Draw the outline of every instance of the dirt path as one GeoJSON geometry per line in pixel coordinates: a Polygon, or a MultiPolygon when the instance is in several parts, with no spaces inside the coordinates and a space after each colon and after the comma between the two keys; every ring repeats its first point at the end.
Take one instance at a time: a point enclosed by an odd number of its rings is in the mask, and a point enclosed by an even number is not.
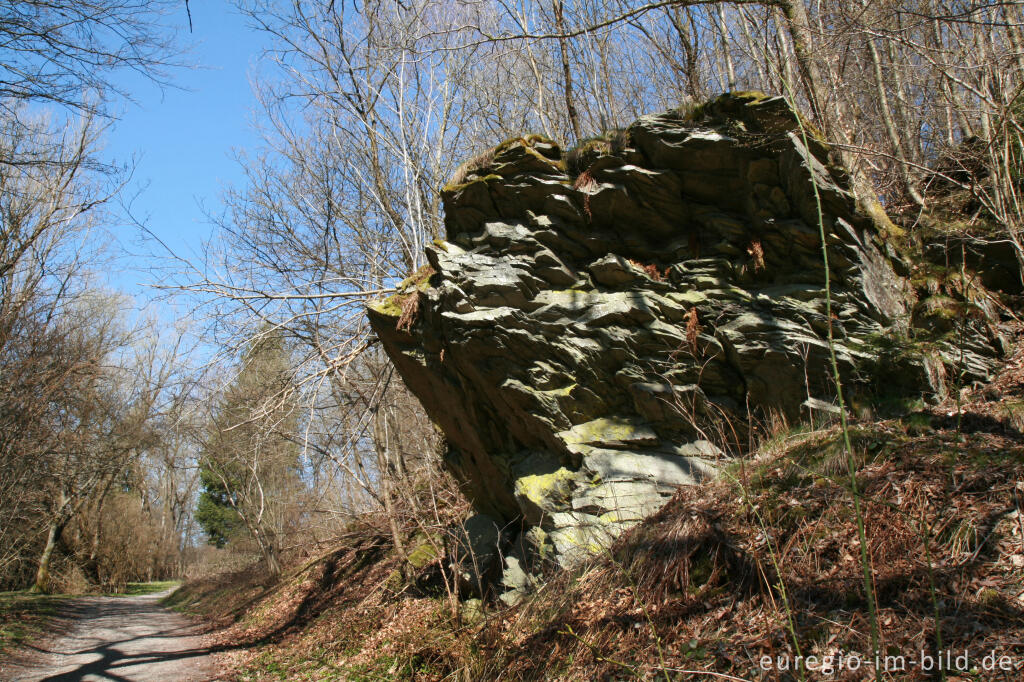
{"type": "Polygon", "coordinates": [[[193,624],[185,617],[161,607],[158,603],[168,592],[136,597],[87,597],[71,600],[61,614],[68,628],[48,642],[34,645],[18,660],[7,662],[0,661],[0,680],[15,682],[127,681],[138,682],[197,682],[216,679],[217,666],[193,624]]]}

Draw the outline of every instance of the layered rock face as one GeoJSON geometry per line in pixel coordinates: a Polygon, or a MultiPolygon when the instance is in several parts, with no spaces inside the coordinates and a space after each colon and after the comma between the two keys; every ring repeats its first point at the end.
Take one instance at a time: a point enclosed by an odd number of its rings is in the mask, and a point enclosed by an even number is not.
{"type": "MultiPolygon", "coordinates": [[[[836,409],[828,340],[831,326],[838,366],[849,394],[867,400],[880,383],[888,390],[942,393],[948,368],[940,345],[911,355],[895,340],[907,338],[917,302],[904,266],[887,244],[891,223],[858,215],[845,172],[829,162],[827,146],[778,98],[728,94],[687,115],[671,112],[641,118],[625,131],[590,141],[566,155],[551,141],[533,137],[511,140],[465,165],[444,192],[447,238],[427,249],[430,266],[405,282],[396,296],[369,306],[370,322],[403,378],[447,437],[446,463],[462,482],[476,509],[503,527],[526,528],[531,547],[564,563],[602,546],[624,528],[658,509],[676,487],[711,477],[727,453],[743,450],[751,428],[776,415],[792,420],[836,409]],[[826,234],[832,305],[828,310],[819,219],[826,234]]],[[[984,377],[996,353],[991,338],[981,338],[958,365],[964,380],[984,377]]]]}

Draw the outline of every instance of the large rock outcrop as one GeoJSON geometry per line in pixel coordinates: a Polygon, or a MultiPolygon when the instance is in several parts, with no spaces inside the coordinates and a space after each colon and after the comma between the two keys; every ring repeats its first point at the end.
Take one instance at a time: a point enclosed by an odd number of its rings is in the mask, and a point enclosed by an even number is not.
{"type": "Polygon", "coordinates": [[[506,527],[522,521],[534,548],[564,562],[601,546],[623,528],[656,510],[677,486],[696,483],[713,473],[727,451],[742,450],[750,429],[775,414],[792,420],[835,408],[828,339],[830,326],[844,386],[854,401],[869,401],[879,390],[942,394],[953,361],[961,381],[985,377],[998,350],[986,324],[957,361],[937,335],[932,343],[910,340],[914,317],[924,316],[904,265],[888,242],[897,230],[888,220],[859,215],[845,173],[830,161],[827,146],[778,98],[744,94],[724,96],[687,115],[675,111],[641,118],[625,131],[593,140],[564,155],[556,144],[535,136],[511,140],[465,165],[443,192],[448,237],[427,249],[430,266],[406,281],[395,296],[369,306],[370,322],[402,376],[447,437],[446,461],[479,511],[506,527]],[[819,218],[826,233],[832,304],[827,308],[819,218]]]}

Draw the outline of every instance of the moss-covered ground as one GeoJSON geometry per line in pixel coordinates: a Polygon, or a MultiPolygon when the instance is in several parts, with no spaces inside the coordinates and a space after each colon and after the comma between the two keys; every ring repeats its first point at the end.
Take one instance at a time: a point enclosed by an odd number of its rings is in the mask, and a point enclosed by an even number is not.
{"type": "Polygon", "coordinates": [[[153,594],[165,591],[171,589],[180,585],[180,581],[174,580],[166,581],[140,582],[131,582],[126,585],[123,590],[115,593],[111,593],[107,596],[139,596],[153,594]]]}

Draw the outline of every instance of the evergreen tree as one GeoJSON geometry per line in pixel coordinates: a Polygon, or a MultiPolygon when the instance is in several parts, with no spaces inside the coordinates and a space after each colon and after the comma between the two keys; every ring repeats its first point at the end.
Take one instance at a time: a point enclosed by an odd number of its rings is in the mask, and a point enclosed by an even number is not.
{"type": "Polygon", "coordinates": [[[197,507],[197,519],[212,544],[222,548],[246,534],[255,542],[271,573],[278,573],[281,537],[294,525],[303,494],[299,447],[295,437],[298,431],[298,412],[294,399],[288,348],[280,335],[270,332],[253,342],[244,354],[238,374],[226,391],[209,427],[201,458],[200,472],[203,489],[197,507]]]}
{"type": "Polygon", "coordinates": [[[229,499],[230,493],[219,477],[212,471],[208,460],[204,460],[200,470],[202,489],[197,506],[196,519],[207,536],[210,544],[223,549],[230,540],[244,530],[244,525],[238,513],[229,499]]]}

